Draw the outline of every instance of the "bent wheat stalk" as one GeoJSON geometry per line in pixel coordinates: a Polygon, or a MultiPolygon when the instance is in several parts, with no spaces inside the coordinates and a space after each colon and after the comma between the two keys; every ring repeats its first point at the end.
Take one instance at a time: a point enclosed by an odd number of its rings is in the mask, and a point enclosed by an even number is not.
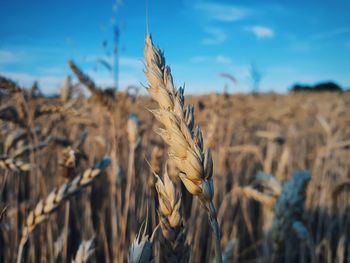
{"type": "Polygon", "coordinates": [[[110,163],[110,159],[108,157],[104,157],[91,168],[85,170],[83,174],[74,178],[71,182],[62,185],[58,188],[54,189],[46,198],[40,201],[36,206],[29,214],[26,220],[25,225],[23,230],[18,252],[17,263],[20,263],[24,246],[26,243],[31,232],[42,222],[47,219],[49,215],[57,209],[68,198],[73,195],[77,193],[80,189],[89,185],[108,167],[110,163]]]}
{"type": "Polygon", "coordinates": [[[199,125],[194,129],[194,111],[193,106],[184,107],[184,88],[175,89],[170,69],[165,63],[165,58],[160,49],[154,47],[150,35],[147,35],[145,45],[144,54],[146,65],[145,73],[149,83],[147,90],[150,95],[159,104],[159,109],[151,111],[155,116],[165,127],[158,130],[158,133],[169,146],[169,157],[173,160],[180,171],[179,176],[188,191],[193,195],[198,196],[208,214],[211,226],[215,236],[215,254],[216,262],[222,263],[220,239],[220,229],[217,220],[216,210],[213,203],[214,188],[212,176],[213,172],[213,164],[210,150],[205,150],[202,133],[199,125]]]}

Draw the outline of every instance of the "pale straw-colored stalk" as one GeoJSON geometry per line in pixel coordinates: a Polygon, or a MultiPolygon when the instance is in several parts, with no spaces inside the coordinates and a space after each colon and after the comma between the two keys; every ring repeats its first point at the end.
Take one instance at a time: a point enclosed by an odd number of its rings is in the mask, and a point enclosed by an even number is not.
{"type": "MultiPolygon", "coordinates": [[[[125,246],[127,235],[128,226],[132,225],[131,220],[134,220],[135,210],[135,198],[132,196],[135,177],[135,168],[134,170],[135,162],[135,152],[137,148],[140,143],[139,126],[139,120],[136,114],[130,114],[128,119],[127,126],[127,131],[129,143],[129,149],[127,179],[125,190],[125,198],[122,217],[121,224],[121,237],[120,235],[122,249],[123,250],[125,246]],[[130,214],[130,221],[128,219],[130,214]]],[[[124,260],[124,256],[123,251],[120,259],[124,260]]]]}
{"type": "Polygon", "coordinates": [[[60,90],[60,98],[61,102],[66,103],[71,99],[72,99],[73,93],[73,87],[71,82],[71,78],[70,76],[66,76],[64,80],[64,82],[60,90]]]}

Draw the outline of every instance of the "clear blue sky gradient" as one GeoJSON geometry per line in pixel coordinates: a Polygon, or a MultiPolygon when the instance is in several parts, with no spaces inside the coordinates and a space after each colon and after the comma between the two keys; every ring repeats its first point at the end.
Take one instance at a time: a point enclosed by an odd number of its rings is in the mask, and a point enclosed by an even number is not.
{"type": "MultiPolygon", "coordinates": [[[[251,88],[249,75],[250,65],[253,61],[263,74],[260,90],[283,92],[296,82],[308,84],[324,81],[332,80],[345,87],[350,87],[350,17],[347,13],[350,9],[350,0],[328,1],[323,0],[315,1],[263,1],[253,0],[229,1],[175,0],[171,1],[159,0],[149,0],[149,28],[156,43],[164,50],[168,63],[172,68],[176,85],[186,84],[186,90],[190,93],[203,93],[221,91],[227,83],[231,92],[249,92],[251,88]],[[235,86],[218,75],[223,72],[234,75],[239,80],[235,86]]],[[[111,0],[100,1],[94,0],[52,0],[48,1],[40,0],[1,0],[0,45],[0,74],[13,78],[23,85],[29,86],[37,78],[43,90],[48,93],[57,92],[64,76],[70,73],[66,63],[68,59],[73,59],[102,86],[107,86],[113,83],[112,75],[96,60],[100,58],[111,61],[106,52],[113,50],[113,33],[112,26],[113,6],[119,6],[114,17],[121,30],[120,41],[120,84],[121,88],[146,82],[143,73],[142,57],[146,23],[145,0],[124,0],[122,4],[111,0]],[[107,49],[101,44],[107,40],[107,49]]]]}

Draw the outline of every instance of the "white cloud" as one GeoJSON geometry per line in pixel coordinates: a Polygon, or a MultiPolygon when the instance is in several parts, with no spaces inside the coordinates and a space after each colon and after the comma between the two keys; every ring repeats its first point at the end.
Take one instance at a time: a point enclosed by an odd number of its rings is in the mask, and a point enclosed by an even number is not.
{"type": "Polygon", "coordinates": [[[263,26],[257,25],[256,26],[248,27],[245,28],[245,30],[250,32],[254,34],[257,38],[272,38],[274,36],[274,32],[271,28],[263,26]]]}
{"type": "Polygon", "coordinates": [[[249,15],[250,15],[251,11],[245,8],[240,7],[233,5],[215,3],[207,2],[200,2],[195,5],[195,9],[199,11],[210,19],[225,22],[231,22],[241,20],[245,18],[249,15]]]}
{"type": "Polygon", "coordinates": [[[210,27],[206,29],[206,30],[209,35],[209,36],[203,39],[202,38],[201,44],[206,45],[215,45],[223,43],[226,40],[227,36],[225,32],[221,29],[216,27],[210,27]]]}
{"type": "Polygon", "coordinates": [[[232,64],[232,59],[229,57],[223,55],[219,55],[217,56],[216,56],[215,60],[217,63],[224,64],[232,64]]]}

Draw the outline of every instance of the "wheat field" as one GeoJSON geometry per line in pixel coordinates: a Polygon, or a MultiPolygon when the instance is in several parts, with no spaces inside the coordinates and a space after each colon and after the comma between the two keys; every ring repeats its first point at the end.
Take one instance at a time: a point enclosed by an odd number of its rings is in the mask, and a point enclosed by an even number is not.
{"type": "Polygon", "coordinates": [[[0,80],[0,262],[277,262],[350,262],[350,93],[303,93],[238,95],[216,94],[186,96],[186,91],[174,86],[170,69],[161,50],[155,48],[151,38],[146,36],[144,61],[148,96],[136,96],[129,91],[103,90],[72,61],[67,62],[75,78],[66,78],[58,96],[49,98],[42,95],[38,88],[24,89],[3,75],[0,80]]]}

